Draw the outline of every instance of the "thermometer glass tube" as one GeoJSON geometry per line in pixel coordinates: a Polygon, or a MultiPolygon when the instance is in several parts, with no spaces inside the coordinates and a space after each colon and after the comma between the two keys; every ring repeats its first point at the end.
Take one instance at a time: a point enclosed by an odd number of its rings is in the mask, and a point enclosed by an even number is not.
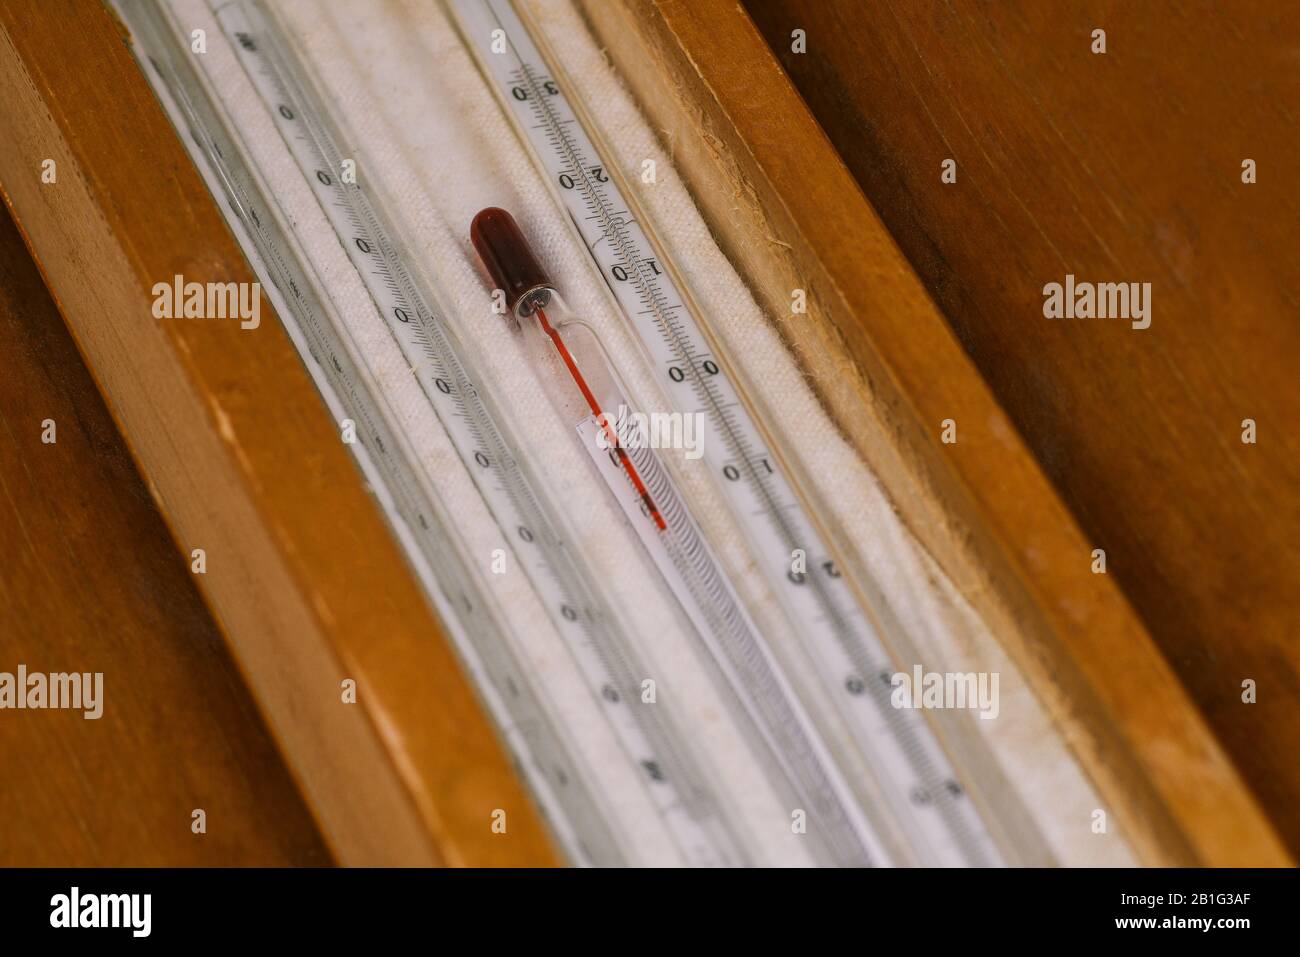
{"type": "Polygon", "coordinates": [[[628,452],[618,424],[630,406],[595,331],[570,311],[533,253],[514,218],[503,209],[492,207],[478,212],[471,225],[471,241],[497,288],[504,292],[507,307],[532,342],[530,351],[539,358],[544,383],[556,407],[576,426],[590,418],[603,430],[606,444],[639,495],[647,514],[662,533],[668,527],[628,452]]]}

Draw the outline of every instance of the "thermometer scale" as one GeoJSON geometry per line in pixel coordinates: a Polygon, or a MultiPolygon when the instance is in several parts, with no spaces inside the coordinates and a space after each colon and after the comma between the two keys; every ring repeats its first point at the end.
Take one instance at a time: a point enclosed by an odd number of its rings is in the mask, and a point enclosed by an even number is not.
{"type": "MultiPolygon", "coordinates": [[[[643,347],[648,361],[677,410],[706,420],[705,459],[750,539],[750,550],[782,607],[786,628],[769,636],[755,626],[671,477],[673,466],[639,443],[618,444],[626,424],[600,416],[626,403],[590,402],[573,426],[662,578],[657,593],[672,595],[714,665],[737,723],[751,729],[753,757],[794,810],[808,814],[816,862],[851,865],[899,863],[988,864],[1002,859],[983,820],[924,719],[889,704],[893,665],[868,612],[770,442],[686,291],[590,130],[591,119],[565,97],[569,82],[539,52],[538,33],[504,0],[456,0],[451,5],[462,32],[643,347]],[[820,688],[794,688],[770,648],[796,643],[818,668],[820,688]],[[852,733],[848,742],[823,727],[801,701],[811,692],[831,701],[852,733]],[[792,569],[795,554],[806,555],[806,572],[792,569]],[[503,55],[490,52],[499,37],[508,39],[503,55]]],[[[622,616],[567,535],[563,501],[524,457],[448,322],[432,277],[411,257],[377,183],[363,189],[338,175],[350,142],[274,14],[256,3],[231,0],[209,4],[291,156],[422,387],[429,410],[445,430],[512,552],[544,605],[685,864],[747,864],[762,856],[728,816],[681,717],[666,706],[636,707],[644,667],[622,616]]],[[[598,773],[582,764],[574,736],[520,662],[519,644],[472,561],[436,486],[422,470],[302,247],[233,127],[232,113],[250,104],[225,102],[177,44],[184,34],[161,3],[121,1],[154,84],[215,193],[227,199],[232,224],[331,409],[358,422],[356,456],[572,862],[602,864],[636,863],[636,850],[601,804],[598,773]]],[[[557,351],[576,334],[557,292],[524,315],[557,351]]],[[[598,394],[580,350],[567,346],[574,395],[598,394]]]]}

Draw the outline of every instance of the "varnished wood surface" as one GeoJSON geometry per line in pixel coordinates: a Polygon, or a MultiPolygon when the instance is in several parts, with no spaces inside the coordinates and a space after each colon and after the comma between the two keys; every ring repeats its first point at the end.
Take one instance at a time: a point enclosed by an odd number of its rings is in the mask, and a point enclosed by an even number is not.
{"type": "Polygon", "coordinates": [[[0,383],[0,671],[13,674],[22,663],[32,672],[103,672],[103,717],[87,721],[79,710],[0,710],[0,866],[132,866],[325,865],[332,860],[172,540],[145,487],[8,213],[0,209],[0,335],[6,346],[0,383]],[[206,812],[206,833],[192,832],[193,810],[206,812]],[[55,422],[54,444],[42,443],[44,421],[55,422]]]}
{"type": "Polygon", "coordinates": [[[1081,532],[825,135],[801,104],[773,54],[741,7],[726,1],[632,0],[620,5],[587,0],[582,7],[644,106],[654,118],[716,236],[796,350],[835,420],[880,477],[904,519],[985,619],[1032,683],[1143,861],[1150,863],[1276,864],[1290,862],[1271,828],[1116,584],[1115,575],[1092,575],[1089,537],[1081,532]],[[939,439],[945,418],[959,422],[959,442],[949,445],[939,439]],[[791,295],[795,288],[807,291],[808,314],[791,313],[791,295]]]}
{"type": "Polygon", "coordinates": [[[255,277],[105,7],[91,2],[25,0],[0,5],[0,182],[73,334],[183,552],[204,547],[208,572],[198,580],[333,852],[346,864],[548,864],[555,861],[550,841],[436,618],[276,315],[265,300],[255,331],[224,321],[154,319],[152,287],[180,273],[189,281],[251,282],[255,277]],[[57,184],[40,183],[42,160],[57,161],[57,184]],[[343,680],[356,681],[356,703],[343,700],[343,680]],[[497,810],[506,812],[506,833],[491,828],[497,810]]]}
{"type": "Polygon", "coordinates": [[[971,0],[745,0],[745,5],[955,332],[1085,531],[1086,548],[1105,548],[1109,569],[1293,850],[1300,850],[1300,289],[1300,5],[1290,2],[982,3],[971,0]],[[1045,320],[1042,287],[1069,273],[1081,280],[1152,282],[1152,327],[1143,331],[1100,319],[1045,320]],[[1257,421],[1258,445],[1241,443],[1242,419],[1257,421]],[[1241,702],[1244,679],[1258,682],[1258,704],[1241,702]],[[956,159],[957,183],[941,183],[940,164],[956,159]],[[807,53],[791,52],[794,29],[806,30],[807,53]],[[1257,163],[1257,184],[1242,183],[1242,161],[1257,163]],[[1107,53],[1091,52],[1095,28],[1106,30],[1107,53]]]}
{"type": "MultiPolygon", "coordinates": [[[[146,321],[150,283],[180,270],[199,280],[252,278],[129,59],[106,38],[103,20],[65,3],[0,7],[0,77],[15,94],[0,105],[0,174],[70,320],[182,543],[200,538],[248,567],[222,563],[202,585],[229,629],[238,657],[305,781],[305,790],[351,859],[543,861],[546,843],[395,552],[268,309],[258,335],[146,321]],[[368,727],[332,709],[339,676],[361,672],[368,727]],[[51,155],[74,174],[58,191],[37,185],[39,159],[51,155]],[[484,813],[510,806],[510,837],[489,836],[484,813]],[[332,568],[342,535],[345,554],[368,556],[362,567],[332,568]],[[325,529],[320,514],[343,517],[325,529]]],[[[712,160],[727,190],[708,199],[715,229],[808,361],[835,370],[820,379],[846,432],[881,473],[909,522],[967,593],[1002,629],[1001,638],[1031,676],[1147,861],[1275,864],[1285,857],[1110,577],[1087,572],[1088,539],[1079,532],[861,194],[792,93],[759,36],[734,3],[632,0],[627,6],[590,2],[593,20],[609,15],[622,30],[606,42],[647,41],[694,121],[697,157],[712,160]],[[809,286],[810,319],[785,317],[791,287],[809,286]],[[938,446],[938,421],[948,414],[964,423],[961,444],[938,446]]],[[[624,72],[635,85],[652,73],[629,44],[624,72]]]]}

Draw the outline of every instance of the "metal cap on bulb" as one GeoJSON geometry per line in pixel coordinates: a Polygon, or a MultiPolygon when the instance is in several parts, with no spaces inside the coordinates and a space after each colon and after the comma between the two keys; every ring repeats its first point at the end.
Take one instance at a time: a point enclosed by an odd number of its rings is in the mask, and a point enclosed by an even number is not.
{"type": "Polygon", "coordinates": [[[470,229],[471,241],[496,286],[504,291],[507,308],[518,318],[530,315],[537,305],[545,305],[554,289],[549,277],[538,261],[514,218],[505,210],[495,207],[489,207],[479,212],[473,219],[470,229]]]}

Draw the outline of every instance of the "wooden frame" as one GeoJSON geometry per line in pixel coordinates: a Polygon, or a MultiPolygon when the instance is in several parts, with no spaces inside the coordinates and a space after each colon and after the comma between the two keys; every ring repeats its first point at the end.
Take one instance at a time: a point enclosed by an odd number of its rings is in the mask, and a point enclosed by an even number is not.
{"type": "Polygon", "coordinates": [[[1039,468],[747,15],[737,3],[674,0],[580,1],[586,17],[670,145],[677,164],[720,242],[808,368],[837,424],[881,478],[908,525],[991,626],[1039,692],[1144,862],[1152,864],[1289,864],[1275,834],[1114,582],[1090,571],[1092,548],[1039,468]],[[944,446],[938,437],[945,418],[960,423],[960,442],[944,446]],[[808,314],[789,315],[791,289],[808,291],[808,314]]]}
{"type": "Polygon", "coordinates": [[[113,16],[99,4],[45,4],[32,1],[0,6],[0,182],[28,243],[183,553],[203,547],[208,567],[199,584],[338,858],[349,864],[548,864],[555,861],[548,837],[407,565],[280,322],[269,315],[251,332],[231,323],[154,320],[151,286],[179,272],[198,281],[253,281],[253,273],[138,67],[113,16]],[[342,703],[341,681],[357,680],[357,704],[342,703]],[[56,161],[57,183],[41,183],[42,161],[56,161]],[[492,813],[507,812],[507,833],[492,833],[492,813]],[[338,554],[366,556],[366,562],[338,562],[338,554]]]}
{"type": "MultiPolygon", "coordinates": [[[[204,547],[209,568],[199,583],[337,855],[346,863],[538,864],[555,860],[547,838],[458,664],[277,320],[248,333],[234,325],[156,321],[149,315],[152,283],[180,272],[199,281],[252,280],[251,272],[105,9],[89,5],[28,3],[0,6],[0,184],[182,550],[204,547]],[[358,705],[340,703],[340,680],[358,679],[358,705]],[[490,813],[507,809],[508,834],[491,834],[490,813]],[[39,181],[46,157],[57,161],[57,185],[39,181]],[[368,559],[345,567],[333,559],[341,551],[368,559]]],[[[679,165],[720,241],[773,316],[785,316],[791,288],[808,289],[810,311],[781,325],[819,383],[832,416],[880,476],[911,528],[993,627],[1042,696],[1143,859],[1147,863],[1280,864],[1288,861],[1267,823],[1114,584],[1089,572],[1089,547],[742,10],[726,0],[581,0],[589,19],[656,122],[667,130],[679,165]],[[940,445],[939,422],[961,422],[961,442],[940,445]]]]}

